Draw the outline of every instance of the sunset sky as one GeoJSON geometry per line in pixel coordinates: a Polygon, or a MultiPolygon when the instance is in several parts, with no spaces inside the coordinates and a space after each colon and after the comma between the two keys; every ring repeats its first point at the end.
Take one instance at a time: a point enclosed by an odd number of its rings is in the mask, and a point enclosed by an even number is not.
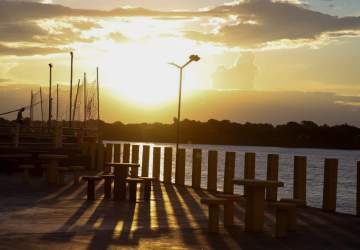
{"type": "Polygon", "coordinates": [[[190,54],[199,54],[201,60],[186,67],[184,81],[183,118],[199,120],[226,119],[238,122],[256,122],[281,123],[292,121],[312,120],[318,123],[339,124],[348,123],[360,126],[360,0],[242,0],[238,1],[204,0],[90,0],[0,1],[0,113],[29,104],[31,88],[35,93],[41,84],[46,89],[48,81],[48,62],[54,65],[54,84],[61,84],[61,118],[67,117],[68,107],[67,91],[70,74],[70,51],[74,51],[75,59],[74,86],[86,71],[90,84],[95,80],[96,66],[100,68],[102,118],[107,121],[138,122],[171,122],[177,111],[178,71],[168,62],[185,63],[190,54]]]}

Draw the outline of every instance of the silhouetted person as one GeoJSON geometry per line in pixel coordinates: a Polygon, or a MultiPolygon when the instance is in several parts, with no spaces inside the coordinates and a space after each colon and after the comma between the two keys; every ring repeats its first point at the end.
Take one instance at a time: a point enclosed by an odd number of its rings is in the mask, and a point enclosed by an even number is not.
{"type": "Polygon", "coordinates": [[[16,120],[17,124],[21,125],[20,126],[24,124],[23,116],[22,114],[25,110],[25,108],[22,108],[18,111],[16,120]]]}

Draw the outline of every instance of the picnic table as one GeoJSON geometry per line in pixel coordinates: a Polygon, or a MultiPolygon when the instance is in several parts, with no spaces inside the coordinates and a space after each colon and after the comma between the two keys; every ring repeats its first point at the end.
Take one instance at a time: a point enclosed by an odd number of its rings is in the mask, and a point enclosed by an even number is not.
{"type": "Polygon", "coordinates": [[[246,200],[245,205],[245,231],[250,232],[259,232],[263,231],[264,220],[265,200],[265,194],[266,188],[280,187],[284,186],[283,182],[266,180],[248,179],[234,179],[233,181],[234,185],[240,185],[244,186],[247,190],[245,200],[246,200]]]}
{"type": "Polygon", "coordinates": [[[104,165],[115,168],[114,169],[114,199],[117,200],[122,200],[126,199],[126,179],[128,175],[129,172],[129,168],[133,169],[134,168],[139,168],[141,164],[129,163],[107,163],[104,165]]]}

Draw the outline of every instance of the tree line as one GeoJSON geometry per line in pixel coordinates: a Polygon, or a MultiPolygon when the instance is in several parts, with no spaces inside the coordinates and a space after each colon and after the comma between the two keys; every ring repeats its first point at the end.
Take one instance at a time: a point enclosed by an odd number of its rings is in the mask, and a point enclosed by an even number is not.
{"type": "MultiPolygon", "coordinates": [[[[356,127],[346,124],[333,126],[323,125],[318,125],[311,121],[304,121],[300,123],[294,122],[279,125],[247,123],[242,124],[224,120],[220,121],[211,119],[206,122],[195,121],[186,119],[180,122],[181,133],[180,134],[180,143],[207,144],[230,145],[259,146],[294,147],[319,148],[350,149],[360,149],[360,129],[356,127]]],[[[149,142],[174,143],[176,139],[176,120],[173,124],[168,124],[156,123],[124,124],[120,122],[110,123],[102,123],[101,126],[104,140],[118,140],[140,142],[149,142]]]]}

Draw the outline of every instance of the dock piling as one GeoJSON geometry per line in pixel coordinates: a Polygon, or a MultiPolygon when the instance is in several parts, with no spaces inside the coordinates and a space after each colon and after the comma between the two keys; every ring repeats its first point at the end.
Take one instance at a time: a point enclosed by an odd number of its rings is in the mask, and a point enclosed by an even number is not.
{"type": "Polygon", "coordinates": [[[201,176],[202,158],[202,150],[200,149],[193,149],[192,166],[192,187],[195,188],[200,188],[201,184],[201,176]]]}
{"type": "Polygon", "coordinates": [[[158,180],[160,179],[160,161],[161,151],[161,147],[154,147],[153,150],[153,171],[152,176],[158,180]]]}
{"type": "MultiPolygon", "coordinates": [[[[267,180],[276,181],[278,181],[278,177],[279,159],[279,155],[275,154],[269,154],[267,157],[267,180]]],[[[277,201],[278,188],[276,187],[270,187],[266,189],[266,200],[269,201],[277,201]]]]}
{"type": "Polygon", "coordinates": [[[164,166],[163,179],[164,183],[171,183],[172,175],[172,149],[171,147],[167,147],[165,148],[164,157],[164,166]]]}
{"type": "Polygon", "coordinates": [[[143,146],[142,163],[142,169],[141,176],[144,177],[148,177],[149,173],[149,160],[150,150],[150,146],[146,145],[143,146]]]}
{"type": "Polygon", "coordinates": [[[234,152],[226,152],[225,159],[224,179],[224,181],[223,192],[226,194],[233,194],[234,190],[234,186],[233,181],[234,177],[235,165],[236,153],[234,152]]]}
{"type": "Polygon", "coordinates": [[[175,172],[175,184],[180,185],[184,185],[185,183],[185,163],[186,153],[185,149],[178,149],[178,157],[179,157],[177,161],[175,172]]]}
{"type": "Polygon", "coordinates": [[[326,211],[331,212],[335,212],[336,208],[336,203],[337,183],[338,161],[337,159],[325,159],[324,172],[324,177],[323,198],[323,210],[326,211]]]}
{"type": "Polygon", "coordinates": [[[207,187],[208,191],[217,191],[217,168],[218,152],[216,151],[210,150],[208,153],[208,180],[207,187]]]}

